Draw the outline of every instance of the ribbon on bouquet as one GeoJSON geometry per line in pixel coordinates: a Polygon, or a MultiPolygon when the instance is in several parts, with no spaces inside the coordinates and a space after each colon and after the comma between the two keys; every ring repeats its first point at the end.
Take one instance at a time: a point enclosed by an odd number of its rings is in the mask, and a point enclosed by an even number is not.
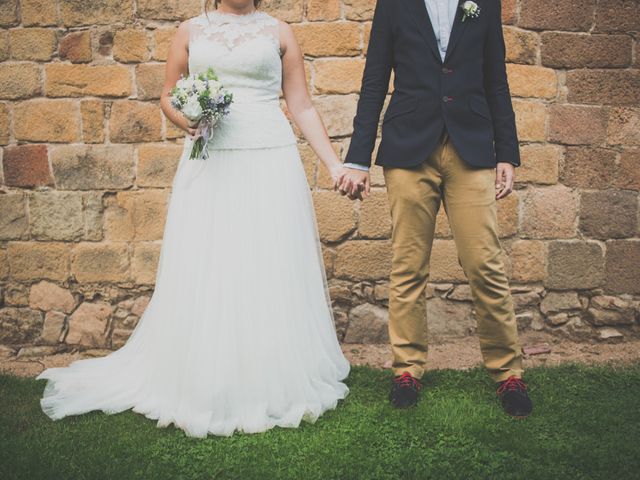
{"type": "Polygon", "coordinates": [[[189,159],[206,160],[209,156],[207,145],[213,136],[214,124],[204,120],[199,123],[195,134],[192,148],[189,159]]]}

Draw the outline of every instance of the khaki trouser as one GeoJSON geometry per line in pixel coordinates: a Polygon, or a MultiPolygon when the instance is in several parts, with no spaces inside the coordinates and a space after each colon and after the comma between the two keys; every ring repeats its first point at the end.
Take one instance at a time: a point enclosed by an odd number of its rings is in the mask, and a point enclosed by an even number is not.
{"type": "Polygon", "coordinates": [[[383,167],[390,205],[392,221],[392,268],[390,277],[389,318],[389,333],[394,358],[392,368],[395,376],[407,371],[417,378],[422,378],[427,358],[427,323],[425,290],[429,272],[429,264],[437,213],[442,199],[457,249],[459,262],[469,282],[476,314],[478,335],[485,366],[494,382],[504,380],[511,375],[522,376],[522,352],[519,343],[513,303],[502,259],[502,247],[498,238],[495,191],[495,169],[471,167],[461,159],[445,131],[435,152],[416,168],[383,167]]]}

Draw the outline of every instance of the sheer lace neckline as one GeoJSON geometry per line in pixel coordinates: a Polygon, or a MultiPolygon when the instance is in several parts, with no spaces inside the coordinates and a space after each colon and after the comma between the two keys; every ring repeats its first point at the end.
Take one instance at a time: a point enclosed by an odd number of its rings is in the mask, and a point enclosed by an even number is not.
{"type": "Polygon", "coordinates": [[[194,41],[203,38],[209,41],[224,44],[230,52],[237,46],[253,40],[265,39],[277,47],[278,55],[282,55],[279,39],[278,28],[279,24],[277,19],[266,12],[257,9],[245,14],[238,14],[216,10],[203,13],[192,20],[194,27],[190,35],[190,44],[194,41]]]}
{"type": "Polygon", "coordinates": [[[239,14],[217,10],[206,12],[201,15],[204,19],[208,20],[212,23],[220,24],[225,23],[249,23],[255,20],[268,18],[269,16],[266,12],[255,9],[250,12],[243,14],[239,14]]]}

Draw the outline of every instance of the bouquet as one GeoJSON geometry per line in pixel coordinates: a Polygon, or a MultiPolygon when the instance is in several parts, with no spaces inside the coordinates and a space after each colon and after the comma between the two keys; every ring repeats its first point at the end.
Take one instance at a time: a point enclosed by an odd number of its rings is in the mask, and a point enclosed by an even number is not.
{"type": "Polygon", "coordinates": [[[205,73],[193,74],[186,77],[182,76],[171,91],[171,105],[184,114],[187,119],[194,123],[198,123],[189,159],[208,159],[207,145],[212,136],[214,127],[223,116],[229,113],[229,107],[233,100],[233,94],[223,87],[213,69],[209,68],[205,73]]]}

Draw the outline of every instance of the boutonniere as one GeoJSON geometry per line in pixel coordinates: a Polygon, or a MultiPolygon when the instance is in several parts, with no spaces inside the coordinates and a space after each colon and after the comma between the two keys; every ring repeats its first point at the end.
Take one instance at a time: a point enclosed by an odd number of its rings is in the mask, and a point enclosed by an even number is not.
{"type": "Polygon", "coordinates": [[[475,18],[479,16],[480,12],[480,7],[473,1],[469,1],[464,2],[460,7],[464,13],[462,19],[463,23],[467,17],[475,18]]]}

